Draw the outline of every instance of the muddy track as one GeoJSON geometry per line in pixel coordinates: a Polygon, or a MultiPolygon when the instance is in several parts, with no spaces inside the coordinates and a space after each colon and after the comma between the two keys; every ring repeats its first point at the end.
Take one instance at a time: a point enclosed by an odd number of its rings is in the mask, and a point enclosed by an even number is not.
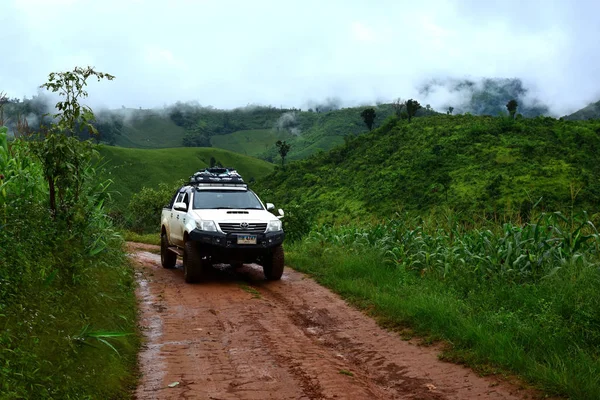
{"type": "Polygon", "coordinates": [[[228,269],[216,270],[206,282],[194,285],[184,284],[181,265],[171,271],[161,268],[158,247],[130,244],[130,251],[138,266],[141,324],[146,341],[140,355],[141,380],[134,397],[141,399],[478,399],[530,399],[532,394],[491,378],[481,378],[467,368],[438,360],[436,348],[419,346],[379,327],[373,320],[349,306],[336,295],[302,274],[287,268],[281,282],[265,282],[259,266],[247,265],[236,271],[228,269]]]}

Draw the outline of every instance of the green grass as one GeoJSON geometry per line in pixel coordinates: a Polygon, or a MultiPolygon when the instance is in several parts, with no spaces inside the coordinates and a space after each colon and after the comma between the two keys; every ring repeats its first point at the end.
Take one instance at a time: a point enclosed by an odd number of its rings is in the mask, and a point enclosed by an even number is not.
{"type": "Polygon", "coordinates": [[[129,231],[125,231],[123,235],[125,240],[133,242],[140,243],[155,245],[160,246],[160,234],[156,233],[140,234],[135,232],[129,231]]]}
{"type": "MultiPolygon", "coordinates": [[[[121,135],[116,136],[116,145],[123,147],[146,148],[165,148],[182,146],[182,141],[186,131],[185,129],[176,125],[167,117],[151,110],[136,110],[134,115],[131,119],[127,119],[123,126],[121,135]]],[[[117,109],[116,113],[120,112],[117,109]]]]}
{"type": "Polygon", "coordinates": [[[272,129],[257,129],[255,130],[242,130],[230,134],[213,136],[211,138],[211,143],[213,147],[219,148],[250,156],[257,157],[270,149],[275,147],[275,143],[279,140],[289,140],[292,136],[288,131],[279,131],[272,129]]]}
{"type": "Polygon", "coordinates": [[[262,297],[261,293],[259,291],[252,287],[244,283],[238,283],[239,287],[246,292],[252,295],[252,298],[261,299],[262,297]]]}
{"type": "Polygon", "coordinates": [[[101,264],[87,270],[78,285],[61,285],[57,283],[38,284],[21,293],[5,311],[5,315],[0,315],[0,399],[27,398],[98,399],[102,398],[128,399],[137,382],[137,364],[136,355],[140,344],[137,328],[135,288],[133,269],[119,250],[115,248],[110,264],[101,264]]]}
{"type": "Polygon", "coordinates": [[[202,168],[209,166],[210,158],[213,157],[223,165],[236,168],[247,181],[253,178],[258,179],[268,174],[273,170],[274,166],[262,160],[220,149],[210,148],[181,148],[159,149],[135,149],[105,146],[100,146],[100,153],[108,163],[107,168],[111,174],[105,176],[114,180],[110,190],[114,192],[113,197],[113,208],[124,212],[132,195],[144,187],[157,187],[159,183],[174,184],[180,180],[187,180],[193,173],[202,168]]]}
{"type": "Polygon", "coordinates": [[[398,222],[357,229],[345,228],[323,228],[312,233],[302,241],[286,246],[286,259],[289,265],[312,276],[320,283],[334,290],[351,303],[367,311],[386,327],[423,336],[429,341],[442,340],[449,344],[441,358],[470,365],[482,373],[501,373],[516,374],[550,394],[566,395],[573,399],[597,399],[600,392],[600,295],[597,289],[600,284],[598,237],[589,225],[585,234],[575,226],[567,231],[569,222],[553,217],[538,228],[534,225],[525,228],[488,226],[475,229],[452,224],[448,228],[439,220],[413,220],[414,226],[398,222]]]}

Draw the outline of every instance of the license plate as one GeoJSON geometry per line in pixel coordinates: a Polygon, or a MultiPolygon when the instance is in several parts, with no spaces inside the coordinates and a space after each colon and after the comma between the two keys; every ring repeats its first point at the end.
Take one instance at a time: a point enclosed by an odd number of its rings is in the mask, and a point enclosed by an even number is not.
{"type": "Polygon", "coordinates": [[[256,244],[257,242],[257,236],[255,235],[238,235],[237,238],[237,244],[256,244]]]}

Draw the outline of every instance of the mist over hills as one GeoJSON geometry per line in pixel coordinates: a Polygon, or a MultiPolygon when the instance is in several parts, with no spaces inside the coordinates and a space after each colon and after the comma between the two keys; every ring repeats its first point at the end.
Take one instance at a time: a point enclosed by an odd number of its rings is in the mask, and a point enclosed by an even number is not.
{"type": "MultiPolygon", "coordinates": [[[[180,102],[158,109],[139,109],[129,108],[96,110],[96,126],[100,134],[95,140],[111,145],[139,148],[200,147],[217,147],[270,161],[276,161],[277,155],[274,145],[277,140],[285,140],[293,145],[287,159],[301,159],[320,151],[327,151],[344,142],[345,136],[358,134],[368,131],[359,113],[366,107],[374,107],[377,115],[375,125],[379,126],[395,112],[391,101],[370,105],[347,107],[342,98],[332,97],[317,101],[308,101],[303,108],[283,108],[271,106],[250,104],[246,106],[227,110],[201,105],[196,102],[180,102]]],[[[431,115],[437,113],[465,114],[494,116],[507,115],[506,103],[514,98],[519,104],[517,114],[529,119],[540,115],[558,117],[552,114],[551,109],[519,78],[445,78],[429,80],[420,86],[418,100],[423,107],[416,116],[431,115]]],[[[41,92],[32,98],[23,100],[3,98],[1,118],[13,133],[17,131],[18,122],[26,122],[26,129],[35,130],[48,119],[54,108],[54,98],[41,92]]],[[[600,102],[591,105],[563,118],[568,119],[587,119],[600,117],[600,102]]],[[[88,138],[84,133],[82,139],[88,138]]]]}
{"type": "Polygon", "coordinates": [[[514,98],[519,104],[519,113],[526,117],[535,117],[540,115],[551,116],[552,114],[548,106],[539,99],[533,96],[531,92],[520,79],[494,78],[485,78],[480,80],[464,79],[449,79],[444,80],[434,79],[422,85],[419,91],[424,98],[435,100],[435,104],[442,104],[443,108],[453,107],[456,114],[470,113],[474,115],[489,115],[496,116],[500,114],[506,114],[506,103],[514,98]]]}

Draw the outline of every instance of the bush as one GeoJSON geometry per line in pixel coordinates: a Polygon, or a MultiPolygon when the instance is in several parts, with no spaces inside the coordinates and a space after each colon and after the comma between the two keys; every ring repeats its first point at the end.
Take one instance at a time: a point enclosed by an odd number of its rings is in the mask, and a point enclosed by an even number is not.
{"type": "Polygon", "coordinates": [[[157,189],[145,187],[139,192],[134,194],[129,204],[129,219],[127,222],[127,227],[137,233],[145,233],[158,232],[160,229],[160,221],[162,209],[168,204],[177,189],[182,183],[172,186],[165,183],[160,183],[157,189]]]}
{"type": "Polygon", "coordinates": [[[283,227],[286,237],[286,241],[291,242],[300,240],[309,233],[312,225],[312,217],[310,211],[298,205],[289,205],[284,209],[285,215],[282,220],[283,222],[283,227]]]}

